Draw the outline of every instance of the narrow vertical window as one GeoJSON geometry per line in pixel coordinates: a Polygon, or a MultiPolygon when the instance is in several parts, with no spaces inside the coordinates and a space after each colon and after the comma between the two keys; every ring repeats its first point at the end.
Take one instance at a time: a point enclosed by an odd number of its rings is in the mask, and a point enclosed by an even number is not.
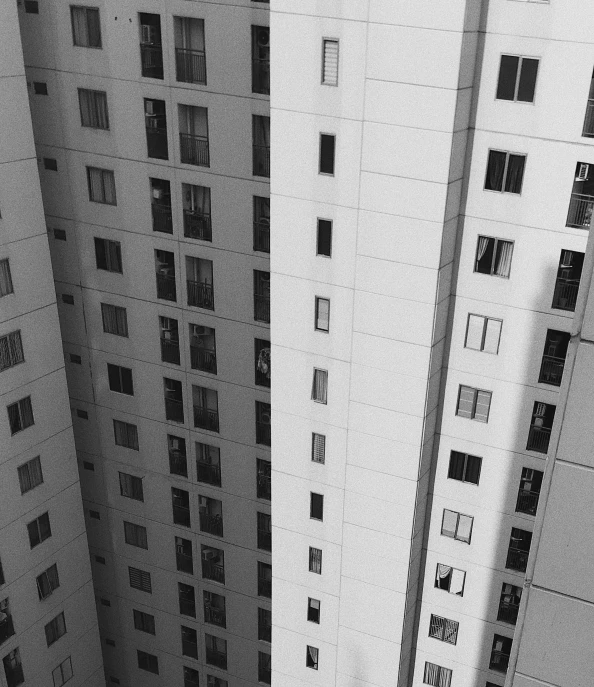
{"type": "Polygon", "coordinates": [[[9,261],[6,257],[6,259],[0,259],[0,297],[5,296],[14,292],[9,261]]]}
{"type": "Polygon", "coordinates": [[[339,49],[339,41],[335,39],[323,39],[322,54],[322,84],[332,86],[338,86],[338,71],[339,49]]]}
{"type": "Polygon", "coordinates": [[[319,173],[333,176],[335,167],[335,148],[336,136],[329,134],[320,134],[319,168],[319,173]]]}
{"type": "Polygon", "coordinates": [[[312,400],[323,404],[327,404],[328,380],[328,371],[314,368],[314,372],[312,386],[312,400]]]}
{"type": "Polygon", "coordinates": [[[317,574],[321,574],[322,570],[322,550],[313,547],[309,547],[309,571],[317,574]]]}
{"type": "Polygon", "coordinates": [[[330,300],[325,298],[316,297],[315,302],[315,330],[327,332],[329,331],[329,322],[330,300]]]}
{"type": "Polygon", "coordinates": [[[323,464],[325,463],[325,447],[326,439],[325,435],[320,434],[316,433],[312,433],[312,461],[323,464]]]}
{"type": "Polygon", "coordinates": [[[310,494],[310,518],[313,519],[323,521],[324,499],[324,495],[312,492],[310,494]]]}
{"type": "Polygon", "coordinates": [[[332,227],[332,221],[330,220],[317,218],[317,255],[328,257],[331,257],[332,227]]]}

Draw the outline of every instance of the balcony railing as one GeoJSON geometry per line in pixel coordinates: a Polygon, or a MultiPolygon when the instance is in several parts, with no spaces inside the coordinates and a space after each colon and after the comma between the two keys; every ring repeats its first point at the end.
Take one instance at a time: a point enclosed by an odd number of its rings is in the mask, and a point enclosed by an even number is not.
{"type": "Polygon", "coordinates": [[[576,193],[572,193],[569,208],[566,226],[584,229],[589,229],[591,221],[592,213],[594,206],[594,196],[576,193]]]}
{"type": "Polygon", "coordinates": [[[594,99],[589,99],[588,101],[584,123],[583,129],[582,136],[587,137],[594,137],[594,99]]]}
{"type": "Polygon", "coordinates": [[[219,418],[217,410],[212,410],[198,406],[194,406],[194,427],[205,429],[214,432],[219,432],[219,418]]]}
{"type": "Polygon", "coordinates": [[[212,241],[212,229],[211,216],[208,214],[198,212],[184,209],[184,236],[190,238],[207,241],[212,241]]]}
{"type": "Polygon", "coordinates": [[[227,656],[226,652],[222,652],[208,647],[206,647],[206,663],[217,667],[226,671],[227,667],[227,656]]]}
{"type": "Polygon", "coordinates": [[[181,598],[179,600],[179,606],[180,614],[190,616],[195,618],[196,614],[195,602],[189,599],[181,598]]]}
{"type": "Polygon", "coordinates": [[[260,94],[269,95],[270,93],[270,65],[269,60],[261,60],[256,58],[252,60],[252,92],[260,94]]]}
{"type": "Polygon", "coordinates": [[[573,312],[575,309],[579,287],[579,279],[575,280],[571,280],[558,278],[556,281],[553,299],[552,308],[565,310],[573,312]]]}
{"type": "Polygon", "coordinates": [[[186,527],[191,527],[190,508],[173,504],[172,508],[173,514],[173,522],[178,525],[186,527]]]}
{"type": "Polygon", "coordinates": [[[272,582],[271,580],[262,578],[258,578],[258,595],[269,598],[271,598],[272,582]]]}
{"type": "Polygon", "coordinates": [[[209,561],[202,559],[202,574],[203,578],[214,581],[224,584],[225,582],[225,578],[224,567],[220,564],[209,561]]]}
{"type": "Polygon", "coordinates": [[[544,355],[542,361],[539,379],[539,383],[544,383],[556,386],[560,386],[563,373],[565,358],[544,355]]]}
{"type": "Polygon", "coordinates": [[[508,551],[505,567],[509,569],[515,570],[521,572],[525,572],[528,560],[529,552],[510,548],[508,551]]]}
{"type": "Polygon", "coordinates": [[[166,419],[169,420],[180,423],[184,422],[183,402],[179,401],[173,399],[165,398],[166,419]]]}
{"type": "Polygon", "coordinates": [[[211,606],[204,605],[204,621],[224,628],[226,627],[226,615],[224,610],[211,606]]]}
{"type": "Polygon", "coordinates": [[[527,445],[527,449],[542,453],[547,453],[549,444],[551,431],[549,428],[532,426],[530,428],[527,445]]]}
{"type": "Polygon", "coordinates": [[[190,346],[191,360],[191,365],[192,369],[196,369],[212,373],[213,374],[217,374],[217,370],[216,351],[205,349],[194,346],[190,346]]]}
{"type": "Polygon", "coordinates": [[[271,500],[271,479],[270,475],[258,474],[257,479],[257,497],[267,500],[271,500]]]}
{"type": "Polygon", "coordinates": [[[489,667],[492,670],[498,671],[503,673],[507,672],[509,661],[509,655],[500,651],[492,650],[491,657],[489,667]]]}
{"type": "Polygon", "coordinates": [[[270,323],[270,297],[264,295],[254,294],[254,320],[267,323],[270,323]]]}
{"type": "Polygon", "coordinates": [[[145,45],[141,44],[140,49],[141,53],[142,75],[144,77],[162,79],[163,77],[163,62],[162,47],[159,45],[145,45]]]}
{"type": "Polygon", "coordinates": [[[270,177],[270,147],[268,146],[253,144],[253,175],[255,176],[270,177]]]}
{"type": "Polygon", "coordinates": [[[214,292],[213,285],[211,284],[187,280],[187,289],[188,305],[211,310],[214,310],[214,292]]]}
{"type": "Polygon", "coordinates": [[[166,128],[146,127],[147,145],[147,156],[151,158],[168,160],[168,147],[167,132],[166,128]]]}
{"type": "Polygon", "coordinates": [[[198,659],[198,649],[197,644],[191,641],[182,638],[182,655],[187,656],[198,659]]]}
{"type": "Polygon", "coordinates": [[[269,220],[263,220],[259,222],[254,222],[253,227],[253,250],[261,252],[270,253],[270,224],[269,220]]]}
{"type": "Polygon", "coordinates": [[[12,616],[8,615],[0,623],[0,645],[4,642],[10,637],[15,634],[12,616]]]}
{"type": "Polygon", "coordinates": [[[267,551],[271,551],[272,547],[272,535],[270,531],[258,529],[257,534],[257,547],[267,551]]]}
{"type": "Polygon", "coordinates": [[[169,457],[170,473],[187,477],[187,460],[186,456],[178,451],[170,450],[169,453],[169,457]]]}
{"type": "Polygon", "coordinates": [[[166,339],[161,338],[161,357],[163,362],[167,362],[179,365],[180,363],[180,355],[179,342],[173,341],[166,339]]]}
{"type": "Polygon", "coordinates": [[[207,483],[216,486],[221,486],[221,478],[220,465],[201,462],[197,461],[197,482],[207,483]]]}
{"type": "Polygon", "coordinates": [[[177,570],[183,572],[190,574],[193,574],[193,560],[191,555],[176,551],[176,558],[177,570]]]}
{"type": "Polygon", "coordinates": [[[206,85],[206,65],[205,52],[191,49],[175,48],[176,58],[176,80],[179,82],[192,83],[206,85]]]}
{"type": "Polygon", "coordinates": [[[176,285],[174,276],[158,273],[156,274],[157,288],[157,298],[176,302],[176,285]]]}
{"type": "Polygon", "coordinates": [[[533,492],[519,489],[515,512],[520,512],[532,515],[536,515],[539,498],[539,492],[533,492]]]}
{"type": "Polygon", "coordinates": [[[261,444],[268,446],[271,446],[271,425],[267,423],[257,422],[256,425],[256,443],[261,444]]]}
{"type": "Polygon", "coordinates": [[[223,518],[218,514],[212,514],[201,512],[200,515],[200,531],[212,534],[216,536],[223,537],[223,518]]]}
{"type": "Polygon", "coordinates": [[[170,206],[160,204],[156,203],[152,203],[151,207],[152,211],[153,231],[156,231],[171,234],[173,233],[172,220],[172,211],[170,206]]]}
{"type": "Polygon", "coordinates": [[[498,611],[497,620],[503,622],[509,623],[515,626],[517,620],[519,605],[505,602],[500,602],[498,611]]]}
{"type": "Polygon", "coordinates": [[[209,153],[209,142],[207,137],[184,133],[180,133],[180,139],[181,161],[183,163],[208,167],[210,166],[209,153]]]}
{"type": "Polygon", "coordinates": [[[14,667],[10,667],[4,666],[5,674],[8,687],[16,687],[24,682],[24,675],[22,666],[20,665],[14,667]]]}

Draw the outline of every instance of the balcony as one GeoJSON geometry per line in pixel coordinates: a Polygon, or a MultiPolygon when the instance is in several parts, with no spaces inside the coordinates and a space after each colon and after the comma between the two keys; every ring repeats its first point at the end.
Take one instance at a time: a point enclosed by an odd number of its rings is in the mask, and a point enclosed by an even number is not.
{"type": "Polygon", "coordinates": [[[594,206],[594,196],[576,193],[572,193],[569,208],[566,226],[589,230],[590,226],[592,213],[594,206]]]}
{"type": "Polygon", "coordinates": [[[209,142],[207,137],[184,133],[180,133],[181,162],[187,164],[210,167],[209,152],[209,142]]]}
{"type": "Polygon", "coordinates": [[[270,177],[270,146],[259,145],[253,144],[253,176],[270,177]]]}
{"type": "Polygon", "coordinates": [[[196,369],[208,372],[213,374],[217,374],[217,370],[216,351],[205,349],[194,346],[190,346],[191,360],[191,365],[192,369],[196,369]]]}
{"type": "Polygon", "coordinates": [[[0,622],[0,644],[4,643],[10,637],[15,634],[12,616],[8,615],[0,622]]]}
{"type": "Polygon", "coordinates": [[[194,406],[194,427],[205,429],[214,432],[219,432],[219,419],[217,410],[212,410],[198,406],[194,406]]]}
{"type": "Polygon", "coordinates": [[[156,273],[157,289],[157,298],[175,302],[176,300],[176,289],[175,276],[166,274],[156,273]]]}
{"type": "Polygon", "coordinates": [[[271,500],[271,479],[270,475],[258,474],[257,477],[257,497],[267,500],[271,500]]]}
{"type": "Polygon", "coordinates": [[[550,439],[551,429],[543,427],[531,426],[530,428],[527,446],[527,450],[543,453],[547,454],[550,439]]]}
{"type": "Polygon", "coordinates": [[[193,641],[191,641],[182,637],[182,655],[187,656],[198,659],[198,649],[197,644],[193,641]]]}
{"type": "Polygon", "coordinates": [[[264,295],[254,294],[254,320],[267,323],[270,323],[270,299],[269,295],[264,295]]]}
{"type": "Polygon", "coordinates": [[[220,465],[201,462],[197,460],[197,481],[210,484],[214,486],[221,486],[221,478],[220,465]]]}
{"type": "Polygon", "coordinates": [[[166,339],[161,338],[161,355],[162,361],[178,365],[180,364],[180,355],[179,342],[176,342],[166,339]]]}
{"type": "Polygon", "coordinates": [[[160,204],[156,203],[152,203],[151,207],[152,211],[153,231],[171,234],[173,233],[172,222],[172,211],[170,206],[160,204]]]}
{"type": "Polygon", "coordinates": [[[505,622],[514,625],[516,624],[518,615],[519,605],[505,602],[501,601],[499,605],[498,613],[497,618],[498,621],[505,622]]]}
{"type": "Polygon", "coordinates": [[[190,508],[173,504],[172,508],[173,514],[173,520],[174,524],[189,528],[191,525],[190,508]]]}
{"type": "Polygon", "coordinates": [[[7,684],[8,687],[16,687],[24,682],[24,675],[22,666],[20,665],[13,667],[9,667],[5,665],[4,667],[7,684]]]}
{"type": "Polygon", "coordinates": [[[187,280],[187,289],[188,305],[211,310],[214,310],[214,292],[213,285],[211,284],[187,280]]]}
{"type": "Polygon", "coordinates": [[[226,614],[224,609],[220,609],[209,605],[204,605],[204,622],[219,626],[225,628],[226,626],[226,614]]]}
{"type": "Polygon", "coordinates": [[[257,548],[267,551],[271,551],[272,547],[272,535],[270,531],[266,530],[258,529],[257,534],[257,548]]]}
{"type": "Polygon", "coordinates": [[[217,563],[202,559],[202,578],[218,582],[224,585],[225,579],[224,567],[217,563]]]}
{"type": "Polygon", "coordinates": [[[217,514],[212,514],[201,512],[200,515],[200,531],[208,533],[219,537],[223,537],[223,520],[221,515],[217,514]]]}
{"type": "Polygon", "coordinates": [[[182,552],[176,549],[176,562],[177,570],[183,572],[193,575],[193,560],[191,555],[182,552]]]}
{"type": "Polygon", "coordinates": [[[227,656],[226,652],[222,652],[206,646],[206,663],[217,667],[223,670],[227,670],[227,656]]]}
{"type": "Polygon", "coordinates": [[[169,450],[169,459],[170,473],[182,476],[187,477],[187,460],[186,455],[179,451],[173,450],[169,450]]]}
{"type": "Polygon", "coordinates": [[[501,651],[492,650],[489,667],[489,668],[496,671],[506,673],[508,668],[509,660],[509,655],[501,651]]]}
{"type": "Polygon", "coordinates": [[[140,44],[142,72],[141,72],[143,77],[162,79],[163,77],[163,62],[162,47],[159,45],[146,45],[140,44]]]}
{"type": "Polygon", "coordinates": [[[270,579],[258,578],[258,595],[268,598],[271,598],[272,582],[270,579]]]}
{"type": "Polygon", "coordinates": [[[166,419],[174,422],[183,423],[184,421],[183,402],[173,399],[165,398],[166,419]]]}
{"type": "Polygon", "coordinates": [[[543,355],[543,356],[539,378],[538,382],[556,386],[560,386],[562,378],[565,360],[564,358],[555,357],[553,356],[543,355]]]}
{"type": "Polygon", "coordinates": [[[253,250],[261,252],[270,253],[270,223],[268,219],[263,219],[257,222],[254,222],[253,227],[253,250]]]}
{"type": "Polygon", "coordinates": [[[206,65],[205,52],[191,49],[175,48],[176,60],[176,80],[180,82],[206,85],[206,65]]]}
{"type": "Polygon", "coordinates": [[[152,127],[146,127],[147,147],[147,157],[152,158],[167,160],[168,158],[168,147],[167,132],[166,128],[159,128],[150,126],[152,127]]]}
{"type": "Polygon", "coordinates": [[[573,312],[575,309],[579,287],[579,280],[558,278],[556,281],[553,299],[552,308],[570,311],[573,312]]]}
{"type": "Polygon", "coordinates": [[[519,491],[515,510],[518,512],[524,513],[535,516],[536,514],[539,498],[539,492],[526,491],[521,489],[519,491]]]}
{"type": "Polygon", "coordinates": [[[525,572],[526,570],[529,553],[530,552],[511,548],[508,551],[505,568],[521,572],[525,572]]]}
{"type": "Polygon", "coordinates": [[[189,238],[207,241],[212,241],[212,229],[211,216],[208,214],[184,209],[184,236],[189,238]]]}
{"type": "Polygon", "coordinates": [[[268,446],[271,446],[271,425],[267,423],[257,422],[256,425],[256,443],[261,444],[268,446]]]}

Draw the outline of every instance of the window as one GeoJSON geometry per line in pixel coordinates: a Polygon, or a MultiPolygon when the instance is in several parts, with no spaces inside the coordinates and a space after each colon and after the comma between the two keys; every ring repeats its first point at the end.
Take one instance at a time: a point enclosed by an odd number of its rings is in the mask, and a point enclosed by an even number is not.
{"type": "MultiPolygon", "coordinates": [[[[574,311],[583,267],[584,253],[580,253],[576,251],[561,250],[552,304],[550,308],[574,311]]],[[[0,271],[0,295],[1,293],[1,269],[0,271]]]]}
{"type": "Polygon", "coordinates": [[[98,129],[109,130],[109,122],[107,100],[106,92],[79,88],[78,90],[79,104],[81,119],[81,126],[98,129]]]}
{"type": "Polygon", "coordinates": [[[328,371],[314,368],[311,397],[315,401],[323,404],[327,404],[328,378],[328,371]]]}
{"type": "Polygon", "coordinates": [[[319,155],[319,174],[334,175],[335,157],[335,135],[327,134],[320,134],[319,155]]]}
{"type": "Polygon", "coordinates": [[[312,462],[316,462],[321,464],[325,464],[325,447],[326,439],[325,435],[320,434],[316,433],[312,433],[312,462]]]}
{"type": "Polygon", "coordinates": [[[128,337],[127,313],[126,308],[104,303],[101,303],[101,307],[103,327],[104,332],[124,337],[128,337]]]}
{"type": "Polygon", "coordinates": [[[570,333],[556,330],[549,329],[547,331],[540,372],[538,382],[556,386],[561,386],[562,377],[570,338],[570,333]]]}
{"type": "Polygon", "coordinates": [[[172,364],[179,365],[180,361],[179,335],[178,320],[169,317],[159,316],[160,339],[161,355],[161,360],[172,364]]]}
{"type": "Polygon", "coordinates": [[[206,85],[206,66],[205,47],[204,20],[199,18],[181,17],[175,16],[174,21],[175,51],[176,57],[176,80],[180,82],[206,85]]]}
{"type": "Polygon", "coordinates": [[[524,57],[512,55],[502,55],[501,57],[496,98],[505,100],[523,102],[534,102],[534,97],[536,80],[539,63],[538,59],[524,57]]]}
{"type": "Polygon", "coordinates": [[[44,626],[47,645],[48,647],[50,646],[66,633],[66,629],[64,613],[62,612],[44,626]]]}
{"type": "Polygon", "coordinates": [[[522,593],[522,587],[517,586],[507,583],[503,583],[502,586],[498,611],[497,620],[515,625],[516,624],[522,593]]]}
{"type": "Polygon", "coordinates": [[[69,358],[71,363],[81,365],[82,363],[82,358],[80,355],[70,353],[69,358]]]}
{"type": "Polygon", "coordinates": [[[198,660],[198,654],[197,633],[195,629],[185,626],[181,626],[182,655],[189,656],[198,660]]]}
{"type": "Polygon", "coordinates": [[[25,11],[26,13],[39,14],[39,5],[38,0],[25,0],[24,5],[25,11]]]}
{"type": "Polygon", "coordinates": [[[254,251],[270,253],[270,198],[267,197],[253,196],[253,222],[254,226],[253,247],[254,251]]]}
{"type": "Polygon", "coordinates": [[[339,41],[336,39],[323,39],[322,44],[322,84],[332,86],[338,86],[338,69],[339,47],[339,41]]]}
{"type": "Polygon", "coordinates": [[[13,435],[35,424],[32,409],[31,397],[28,396],[8,406],[7,409],[11,434],[13,435]]]}
{"type": "Polygon", "coordinates": [[[271,464],[269,460],[257,459],[257,498],[261,498],[270,501],[271,499],[271,464]]]}
{"type": "Polygon", "coordinates": [[[267,653],[259,651],[258,654],[258,678],[259,682],[266,684],[271,684],[271,655],[267,653]]]}
{"type": "Polygon", "coordinates": [[[194,570],[193,565],[193,561],[192,542],[183,538],[175,536],[175,541],[176,565],[178,571],[193,575],[194,570]]]}
{"type": "Polygon", "coordinates": [[[137,630],[154,635],[156,634],[155,627],[155,620],[154,616],[144,612],[134,609],[133,610],[134,626],[137,630]]]}
{"type": "Polygon", "coordinates": [[[196,618],[195,590],[193,586],[182,583],[178,583],[178,589],[179,611],[180,614],[196,618]]]}
{"type": "Polygon", "coordinates": [[[139,447],[137,426],[136,425],[113,419],[114,431],[114,438],[115,444],[121,446],[138,451],[139,447]]]}
{"type": "Polygon", "coordinates": [[[226,604],[225,597],[214,592],[204,591],[203,598],[204,622],[226,628],[226,604]]]}
{"type": "Polygon", "coordinates": [[[463,596],[466,572],[462,570],[456,569],[450,566],[438,563],[436,570],[436,574],[434,587],[456,595],[463,596]]]}
{"type": "Polygon", "coordinates": [[[267,609],[262,608],[258,608],[258,639],[264,641],[271,642],[271,611],[267,609]]]}
{"type": "Polygon", "coordinates": [[[9,261],[7,258],[0,260],[0,297],[2,297],[13,293],[13,286],[9,261]]]}
{"type": "Polygon", "coordinates": [[[93,202],[117,206],[114,172],[110,170],[91,167],[87,167],[87,175],[89,195],[89,200],[93,202]]]}
{"type": "Polygon", "coordinates": [[[46,512],[28,524],[27,527],[30,544],[31,549],[52,536],[48,512],[46,512]]]}
{"type": "Polygon", "coordinates": [[[271,536],[271,518],[270,514],[258,512],[257,515],[257,547],[270,552],[272,547],[271,536]]]}
{"type": "Polygon", "coordinates": [[[164,390],[165,415],[166,419],[173,422],[184,423],[184,411],[182,381],[169,378],[163,378],[164,390]]]}
{"type": "Polygon", "coordinates": [[[323,511],[324,495],[311,492],[310,495],[310,519],[323,520],[323,511]]]}
{"type": "Polygon", "coordinates": [[[86,470],[94,471],[94,463],[85,461],[83,461],[83,468],[86,470]]]}
{"type": "Polygon", "coordinates": [[[484,188],[487,190],[510,193],[520,194],[521,190],[526,159],[525,155],[509,153],[505,151],[489,150],[487,169],[484,188]]]}
{"type": "Polygon", "coordinates": [[[122,273],[122,263],[121,246],[120,242],[94,237],[96,264],[96,268],[112,272],[122,273]]]}
{"type": "Polygon", "coordinates": [[[54,238],[57,240],[66,241],[67,239],[66,231],[62,229],[56,228],[53,229],[54,238]]]}
{"type": "Polygon", "coordinates": [[[509,661],[512,643],[512,638],[495,634],[493,640],[492,649],[490,659],[489,668],[499,672],[506,673],[508,668],[509,661]]]}
{"type": "Polygon", "coordinates": [[[331,257],[332,233],[332,221],[330,220],[317,218],[317,247],[316,251],[317,255],[328,257],[331,257]]]}
{"type": "Polygon", "coordinates": [[[81,6],[70,6],[71,12],[73,43],[76,46],[95,48],[101,48],[101,37],[99,9],[81,6]]]}
{"type": "Polygon", "coordinates": [[[502,325],[502,320],[486,317],[481,315],[469,314],[468,318],[465,342],[465,347],[471,349],[496,354],[498,353],[499,344],[502,325]]]}
{"type": "Polygon", "coordinates": [[[535,469],[524,467],[522,470],[515,511],[525,513],[533,516],[536,515],[543,477],[543,472],[535,469]]]}
{"type": "Polygon", "coordinates": [[[181,162],[185,164],[208,167],[210,166],[208,118],[208,109],[204,107],[178,104],[178,118],[180,135],[180,152],[181,162]]]}
{"type": "Polygon", "coordinates": [[[138,668],[155,674],[159,674],[158,660],[157,656],[144,652],[140,650],[137,650],[137,656],[138,664],[138,668]]]}
{"type": "Polygon", "coordinates": [[[48,95],[47,83],[43,82],[33,82],[33,84],[34,94],[39,95],[48,95]]]}
{"type": "Polygon", "coordinates": [[[511,266],[513,250],[513,242],[503,240],[491,237],[479,236],[478,238],[474,272],[505,278],[509,278],[511,266]]]}
{"type": "Polygon", "coordinates": [[[526,572],[528,558],[532,537],[532,532],[512,527],[505,567],[509,569],[521,572],[526,572]]]}
{"type": "Polygon", "coordinates": [[[201,442],[196,442],[197,481],[210,484],[221,487],[221,475],[220,448],[212,445],[201,442]]]}
{"type": "Polygon", "coordinates": [[[423,679],[423,683],[436,687],[451,687],[452,670],[440,666],[429,662],[425,662],[424,674],[423,679]]]}
{"type": "Polygon", "coordinates": [[[194,427],[205,429],[214,432],[219,432],[218,393],[217,389],[212,389],[205,387],[192,385],[192,394],[194,427]]]}
{"type": "Polygon", "coordinates": [[[534,402],[532,417],[526,449],[541,453],[547,453],[549,445],[552,427],[556,410],[556,406],[540,402],[534,402]]]}
{"type": "Polygon", "coordinates": [[[143,490],[143,485],[142,478],[127,473],[119,472],[120,492],[122,496],[140,501],[144,501],[143,490]]]}
{"type": "Polygon", "coordinates": [[[132,567],[128,567],[129,575],[129,581],[130,587],[147,593],[152,593],[151,577],[149,572],[132,567]]]}
{"type": "Polygon", "coordinates": [[[5,583],[5,578],[2,566],[1,559],[0,562],[0,585],[6,584],[5,583]]]}
{"type": "Polygon", "coordinates": [[[104,557],[95,555],[94,558],[95,562],[100,563],[98,564],[106,565],[106,560],[104,557]]]}
{"type": "Polygon", "coordinates": [[[468,454],[456,451],[451,451],[448,474],[448,478],[470,483],[478,485],[480,476],[482,458],[468,454]]]}
{"type": "Polygon", "coordinates": [[[58,170],[57,161],[56,159],[50,158],[43,158],[44,169],[52,171],[56,171],[58,170]]]}
{"type": "Polygon", "coordinates": [[[217,499],[210,498],[205,496],[199,495],[199,509],[200,531],[212,534],[216,536],[223,537],[223,526],[222,501],[217,499]]]}
{"type": "Polygon", "coordinates": [[[37,576],[36,581],[39,599],[43,600],[52,594],[54,590],[60,587],[57,565],[54,564],[37,576]]]}
{"type": "Polygon", "coordinates": [[[270,117],[257,115],[252,115],[253,168],[252,172],[254,176],[270,177],[270,117]]]}
{"type": "Polygon", "coordinates": [[[317,297],[315,299],[315,330],[328,332],[329,330],[330,300],[325,298],[317,297]]]}
{"type": "Polygon", "coordinates": [[[268,446],[271,446],[271,405],[259,401],[255,401],[256,417],[256,443],[268,446]]]}
{"type": "Polygon", "coordinates": [[[224,551],[210,546],[201,545],[202,575],[203,579],[209,579],[225,585],[224,555],[224,551]]]}
{"type": "Polygon", "coordinates": [[[148,549],[147,531],[145,527],[124,521],[124,526],[125,542],[128,544],[139,548],[148,549]]]}
{"type": "Polygon", "coordinates": [[[166,110],[165,101],[145,98],[144,102],[145,124],[147,144],[147,157],[151,158],[168,160],[168,142],[167,131],[166,110]]]}
{"type": "Polygon", "coordinates": [[[492,393],[491,392],[460,385],[459,390],[456,414],[461,417],[487,423],[488,421],[492,393]]]}
{"type": "Polygon", "coordinates": [[[260,94],[269,95],[270,91],[270,54],[269,27],[265,26],[253,26],[252,27],[252,92],[260,94]]]}
{"type": "Polygon", "coordinates": [[[43,477],[40,459],[40,457],[38,456],[18,467],[18,474],[21,491],[21,495],[31,490],[37,486],[43,483],[43,477]]]}
{"type": "Polygon", "coordinates": [[[141,75],[148,78],[163,79],[163,59],[162,48],[161,25],[160,15],[147,13],[139,13],[140,44],[141,60],[141,75]]]}
{"type": "Polygon", "coordinates": [[[184,438],[167,434],[170,471],[170,474],[174,474],[188,478],[186,447],[186,443],[184,438]]]}
{"type": "Polygon", "coordinates": [[[171,487],[172,503],[173,523],[185,527],[191,527],[190,503],[189,496],[189,492],[184,490],[171,487]]]}
{"type": "Polygon", "coordinates": [[[94,519],[100,520],[101,519],[99,511],[91,510],[89,510],[89,516],[94,519]]]}
{"type": "Polygon", "coordinates": [[[3,658],[4,671],[7,679],[8,687],[16,687],[24,682],[24,678],[19,648],[17,647],[3,658]]]}
{"type": "Polygon", "coordinates": [[[194,257],[186,256],[187,295],[188,301],[188,305],[211,310],[215,310],[214,301],[213,261],[194,257]]]}
{"type": "Polygon", "coordinates": [[[198,369],[213,374],[217,374],[216,345],[216,333],[214,328],[203,326],[205,325],[189,324],[190,360],[192,369],[198,369]]]}
{"type": "Polygon", "coordinates": [[[307,620],[314,623],[319,624],[320,620],[320,601],[312,598],[308,598],[307,620]]]}
{"type": "Polygon", "coordinates": [[[270,341],[256,338],[254,341],[255,355],[255,384],[261,386],[270,387],[271,379],[271,354],[270,341]]]}
{"type": "Polygon", "coordinates": [[[71,661],[71,657],[69,656],[57,667],[52,671],[53,683],[53,687],[60,687],[70,680],[73,676],[73,673],[71,661]]]}
{"type": "Polygon", "coordinates": [[[317,574],[321,574],[322,570],[322,550],[313,547],[309,547],[309,571],[317,574]]]}
{"type": "Polygon", "coordinates": [[[150,186],[151,211],[152,217],[152,227],[154,231],[170,234],[173,234],[171,199],[170,181],[166,179],[153,178],[149,178],[150,186]]]}
{"type": "Polygon", "coordinates": [[[221,669],[226,670],[227,668],[227,641],[219,637],[205,633],[206,663],[216,666],[221,669]]]}
{"type": "Polygon", "coordinates": [[[429,632],[429,637],[435,638],[441,641],[456,645],[459,623],[455,621],[431,614],[429,632]]]}
{"type": "Polygon", "coordinates": [[[465,543],[470,544],[473,521],[473,517],[445,509],[444,508],[441,532],[442,536],[453,538],[465,543]]]}
{"type": "Polygon", "coordinates": [[[199,672],[195,669],[184,666],[183,669],[183,673],[184,683],[183,687],[199,687],[199,672]]]}
{"type": "Polygon", "coordinates": [[[258,561],[257,565],[258,585],[258,595],[268,598],[271,598],[272,581],[272,565],[258,561]]]}
{"type": "Polygon", "coordinates": [[[131,369],[107,363],[107,367],[109,386],[110,390],[118,393],[122,393],[128,395],[134,395],[133,388],[132,373],[131,369]]]}
{"type": "Polygon", "coordinates": [[[68,294],[62,294],[62,301],[67,304],[74,305],[74,298],[72,295],[68,294]]]}
{"type": "Polygon", "coordinates": [[[306,667],[316,670],[318,670],[318,662],[319,652],[318,648],[313,647],[308,645],[306,653],[306,667]]]}
{"type": "Polygon", "coordinates": [[[254,320],[261,322],[270,323],[270,273],[258,270],[254,270],[254,320]]]}

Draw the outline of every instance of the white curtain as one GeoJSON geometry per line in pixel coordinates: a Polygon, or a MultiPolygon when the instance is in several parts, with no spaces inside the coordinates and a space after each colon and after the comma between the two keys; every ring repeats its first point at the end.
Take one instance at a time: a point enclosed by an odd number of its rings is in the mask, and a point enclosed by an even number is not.
{"type": "Polygon", "coordinates": [[[479,236],[478,240],[477,253],[477,264],[484,255],[487,249],[489,238],[483,236],[479,236]]]}
{"type": "Polygon", "coordinates": [[[495,275],[503,277],[509,277],[510,272],[513,248],[513,243],[506,241],[500,241],[498,245],[498,253],[495,268],[495,275]]]}
{"type": "Polygon", "coordinates": [[[327,399],[328,372],[324,370],[314,369],[314,373],[312,389],[312,399],[319,402],[326,403],[327,399]]]}
{"type": "Polygon", "coordinates": [[[83,7],[71,7],[73,34],[74,44],[80,46],[89,46],[89,34],[87,24],[87,8],[83,7]]]}

